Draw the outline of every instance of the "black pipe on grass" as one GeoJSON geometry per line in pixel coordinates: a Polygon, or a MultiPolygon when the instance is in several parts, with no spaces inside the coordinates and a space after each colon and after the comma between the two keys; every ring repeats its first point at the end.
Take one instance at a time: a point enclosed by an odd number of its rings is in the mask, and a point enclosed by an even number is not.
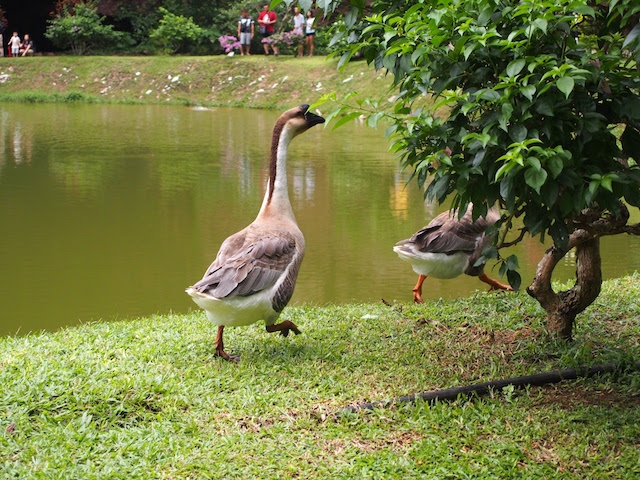
{"type": "Polygon", "coordinates": [[[589,377],[604,373],[611,373],[629,368],[640,370],[640,361],[633,363],[620,365],[616,364],[599,365],[590,367],[583,367],[516,377],[445,389],[426,392],[408,396],[404,396],[389,400],[356,404],[342,409],[341,413],[351,413],[405,403],[413,403],[420,399],[432,404],[438,401],[455,400],[461,395],[485,395],[491,391],[498,390],[508,386],[513,386],[519,388],[557,383],[566,380],[572,380],[583,377],[589,377]]]}

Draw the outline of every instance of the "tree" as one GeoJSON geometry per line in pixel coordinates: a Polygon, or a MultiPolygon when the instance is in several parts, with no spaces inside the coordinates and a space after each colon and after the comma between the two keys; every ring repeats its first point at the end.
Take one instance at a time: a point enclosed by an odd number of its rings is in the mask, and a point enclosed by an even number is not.
{"type": "Polygon", "coordinates": [[[186,46],[189,42],[195,43],[202,33],[202,28],[197,25],[192,18],[174,14],[162,7],[158,9],[163,16],[160,21],[158,27],[151,32],[150,37],[152,41],[158,45],[166,53],[175,53],[186,46]]]}
{"type": "Polygon", "coordinates": [[[91,2],[81,2],[70,5],[60,1],[58,13],[49,21],[45,35],[55,45],[60,48],[70,47],[74,55],[82,55],[93,47],[106,48],[121,44],[125,45],[129,43],[130,37],[122,32],[115,31],[112,25],[103,25],[104,19],[97,12],[95,5],[91,2]]]}
{"type": "MultiPolygon", "coordinates": [[[[452,194],[454,206],[464,213],[469,202],[473,202],[475,217],[498,201],[505,213],[500,224],[502,232],[494,247],[484,255],[498,259],[512,286],[520,287],[516,257],[499,258],[499,250],[520,241],[526,235],[554,240],[539,264],[536,275],[527,291],[546,311],[550,333],[570,340],[575,317],[598,297],[602,281],[599,238],[620,233],[640,234],[640,225],[629,225],[629,206],[640,207],[640,24],[640,6],[636,0],[427,0],[419,2],[376,0],[365,14],[365,0],[351,0],[343,30],[336,37],[349,39],[341,53],[340,66],[359,54],[377,69],[385,69],[393,75],[396,94],[392,111],[381,111],[375,101],[359,102],[360,110],[367,109],[368,123],[374,127],[383,116],[391,122],[388,134],[405,167],[412,168],[414,177],[425,190],[425,196],[441,203],[452,194]],[[554,266],[574,247],[577,261],[575,285],[567,291],[555,292],[551,283],[554,266]]],[[[352,107],[342,105],[331,116],[348,112],[352,107]]],[[[327,1],[328,10],[345,2],[327,1]]],[[[351,112],[341,122],[363,112],[351,112]]]]}

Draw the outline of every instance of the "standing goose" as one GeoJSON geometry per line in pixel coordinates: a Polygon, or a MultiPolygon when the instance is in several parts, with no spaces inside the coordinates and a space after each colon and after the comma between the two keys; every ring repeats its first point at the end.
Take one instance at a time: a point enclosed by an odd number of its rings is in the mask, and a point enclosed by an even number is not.
{"type": "Polygon", "coordinates": [[[224,351],[223,334],[225,326],[245,326],[264,319],[267,332],[279,332],[286,337],[291,329],[296,334],[301,333],[295,324],[287,320],[280,323],[275,323],[293,293],[296,280],[305,249],[304,237],[298,226],[289,200],[286,170],[287,148],[292,139],[325,119],[308,111],[309,105],[301,105],[283,113],[276,122],[273,132],[270,155],[269,174],[266,191],[260,210],[256,218],[249,226],[227,238],[222,244],[216,258],[200,281],[185,290],[196,303],[206,311],[208,319],[218,327],[216,340],[215,355],[227,360],[237,361],[239,357],[230,355],[224,351]]]}
{"type": "Polygon", "coordinates": [[[492,236],[486,236],[484,232],[501,218],[497,208],[491,208],[487,213],[486,217],[480,217],[474,222],[472,216],[473,205],[470,203],[464,216],[459,220],[454,212],[444,212],[435,217],[429,224],[418,231],[411,238],[398,242],[393,249],[401,259],[409,262],[419,277],[413,291],[414,303],[422,303],[422,284],[428,275],[442,279],[448,279],[456,277],[463,273],[472,276],[478,276],[480,280],[490,285],[490,290],[514,290],[510,286],[501,283],[491,278],[484,273],[484,264],[475,266],[485,246],[492,240],[492,236]]]}

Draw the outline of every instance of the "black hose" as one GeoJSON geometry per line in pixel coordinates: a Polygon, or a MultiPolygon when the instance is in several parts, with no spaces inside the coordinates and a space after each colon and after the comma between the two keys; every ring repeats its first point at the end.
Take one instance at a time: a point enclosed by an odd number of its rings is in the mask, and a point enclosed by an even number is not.
{"type": "Polygon", "coordinates": [[[436,401],[455,400],[461,395],[485,395],[491,391],[503,388],[511,385],[515,387],[535,386],[556,383],[566,380],[572,380],[581,377],[589,377],[599,374],[625,370],[629,367],[640,370],[640,361],[633,363],[620,365],[616,364],[599,365],[591,367],[583,367],[516,377],[469,385],[427,392],[381,401],[356,404],[342,409],[340,413],[354,413],[359,411],[385,407],[396,404],[411,403],[421,399],[433,405],[436,401]]]}

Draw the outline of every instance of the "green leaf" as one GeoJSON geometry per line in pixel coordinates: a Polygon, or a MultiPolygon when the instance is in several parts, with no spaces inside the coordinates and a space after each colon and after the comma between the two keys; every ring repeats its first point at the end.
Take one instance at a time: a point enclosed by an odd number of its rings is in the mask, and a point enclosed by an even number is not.
{"type": "Polygon", "coordinates": [[[344,17],[345,25],[349,28],[353,27],[357,21],[358,17],[358,9],[356,8],[352,8],[344,17]]]}
{"type": "Polygon", "coordinates": [[[618,179],[618,177],[616,174],[612,173],[613,174],[608,174],[602,177],[601,184],[602,187],[609,191],[613,193],[612,182],[614,179],[618,179]]]}
{"type": "Polygon", "coordinates": [[[532,101],[533,96],[536,92],[536,87],[532,85],[528,85],[521,88],[520,87],[520,92],[530,101],[532,101]]]}
{"type": "Polygon", "coordinates": [[[559,90],[564,93],[566,98],[568,98],[575,85],[574,79],[571,77],[565,76],[567,77],[562,77],[558,80],[556,84],[559,90]]]}
{"type": "Polygon", "coordinates": [[[546,165],[551,173],[553,178],[557,178],[562,171],[564,167],[564,163],[561,157],[557,155],[554,155],[547,160],[546,165]]]}
{"type": "Polygon", "coordinates": [[[356,118],[360,116],[360,112],[351,112],[338,120],[333,127],[333,131],[334,130],[356,118]]]}
{"type": "Polygon", "coordinates": [[[367,121],[367,125],[372,128],[376,128],[379,120],[384,114],[383,112],[376,112],[368,117],[367,121]]]}
{"type": "Polygon", "coordinates": [[[514,124],[509,127],[509,135],[513,142],[515,143],[524,141],[526,139],[528,131],[524,125],[520,124],[514,124]]]}
{"type": "Polygon", "coordinates": [[[632,157],[638,162],[640,162],[640,132],[634,129],[631,125],[627,125],[620,139],[622,144],[623,150],[626,154],[632,157]]]}
{"type": "Polygon", "coordinates": [[[629,33],[626,38],[623,44],[622,48],[626,47],[634,41],[640,34],[640,23],[638,23],[629,33]]]}
{"type": "Polygon", "coordinates": [[[526,64],[526,60],[521,58],[508,63],[510,64],[506,67],[506,72],[509,77],[514,77],[521,72],[524,67],[526,64]]]}
{"type": "Polygon", "coordinates": [[[536,18],[532,23],[539,29],[543,32],[545,33],[547,32],[547,28],[548,22],[544,19],[540,18],[536,18]]]}
{"type": "Polygon", "coordinates": [[[517,271],[508,269],[510,270],[507,270],[507,278],[509,282],[509,283],[514,290],[519,290],[521,286],[521,276],[517,271]]]}
{"type": "Polygon", "coordinates": [[[527,164],[532,168],[537,171],[541,170],[542,166],[540,161],[537,157],[531,156],[527,158],[527,164]]]}
{"type": "Polygon", "coordinates": [[[496,101],[500,99],[500,94],[493,90],[487,89],[483,89],[476,92],[476,100],[496,101]]]}
{"type": "Polygon", "coordinates": [[[545,169],[541,169],[537,170],[533,168],[530,168],[525,171],[525,176],[524,174],[526,184],[533,188],[540,195],[540,189],[545,182],[548,175],[545,169]]]}
{"type": "Polygon", "coordinates": [[[588,16],[595,17],[595,12],[593,8],[589,6],[585,5],[579,5],[573,10],[577,13],[588,16]]]}

